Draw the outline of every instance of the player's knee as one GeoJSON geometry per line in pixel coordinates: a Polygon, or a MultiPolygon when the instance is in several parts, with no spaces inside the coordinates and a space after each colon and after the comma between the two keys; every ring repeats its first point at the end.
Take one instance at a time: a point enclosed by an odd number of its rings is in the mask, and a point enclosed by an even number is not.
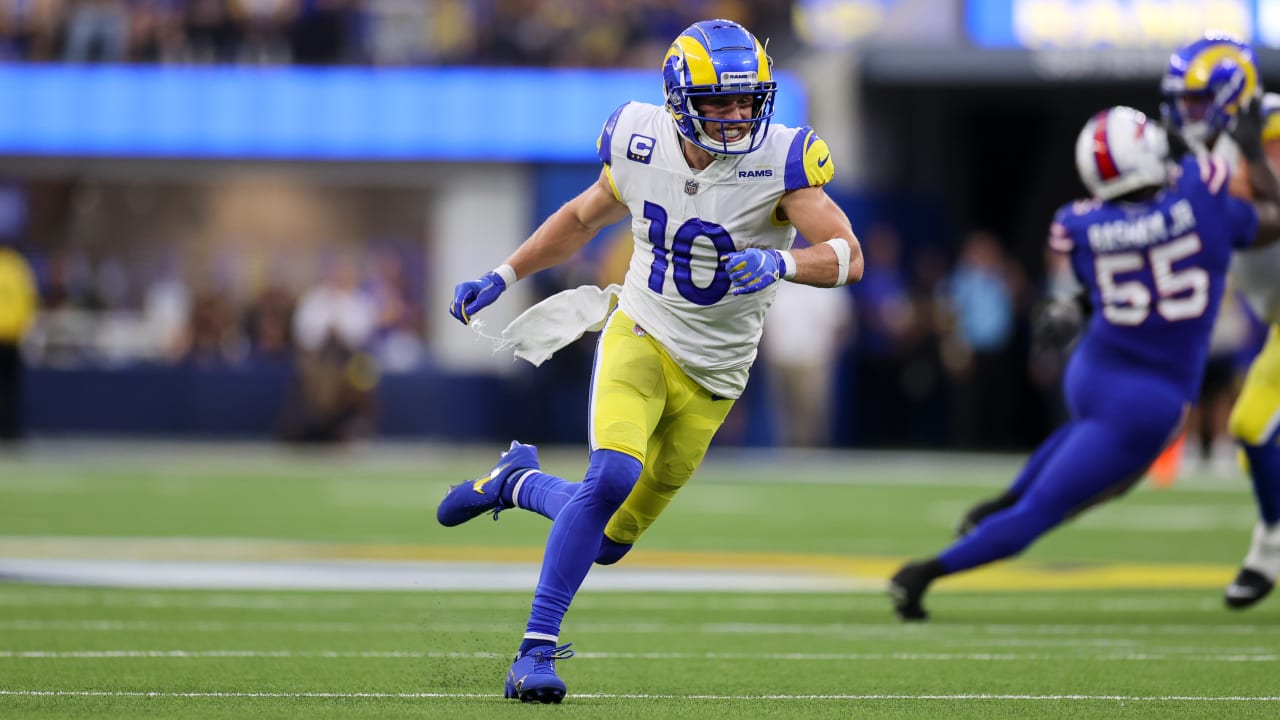
{"type": "Polygon", "coordinates": [[[619,543],[612,540],[605,536],[602,540],[595,562],[602,565],[610,565],[616,563],[629,552],[633,545],[629,543],[619,543]]]}
{"type": "Polygon", "coordinates": [[[589,465],[581,492],[590,492],[592,497],[603,503],[616,507],[621,505],[631,491],[639,477],[642,467],[640,461],[625,453],[601,448],[592,453],[589,465]]]}
{"type": "Polygon", "coordinates": [[[1251,372],[1232,409],[1228,422],[1228,429],[1232,437],[1247,445],[1263,445],[1272,440],[1267,434],[1276,432],[1274,420],[1280,409],[1280,388],[1270,381],[1271,375],[1267,373],[1260,373],[1256,366],[1251,372]]]}
{"type": "Polygon", "coordinates": [[[651,468],[657,484],[661,485],[673,492],[683,486],[694,473],[699,463],[686,457],[668,457],[658,458],[658,464],[651,468]]]}

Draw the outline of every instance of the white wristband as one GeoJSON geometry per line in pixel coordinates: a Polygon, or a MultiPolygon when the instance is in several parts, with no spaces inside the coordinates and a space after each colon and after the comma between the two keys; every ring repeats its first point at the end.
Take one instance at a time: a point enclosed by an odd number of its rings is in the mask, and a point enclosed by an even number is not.
{"type": "Polygon", "coordinates": [[[509,288],[516,283],[518,278],[514,269],[508,264],[504,263],[493,270],[504,282],[508,288],[509,288]]]}
{"type": "Polygon", "coordinates": [[[780,249],[779,253],[782,259],[781,278],[784,280],[792,280],[796,276],[797,270],[797,264],[792,254],[788,251],[780,249]]]}
{"type": "Polygon", "coordinates": [[[825,244],[831,247],[836,255],[838,263],[838,277],[833,287],[838,287],[846,284],[848,279],[848,275],[851,256],[851,250],[848,243],[845,239],[837,237],[826,241],[825,244]]]}

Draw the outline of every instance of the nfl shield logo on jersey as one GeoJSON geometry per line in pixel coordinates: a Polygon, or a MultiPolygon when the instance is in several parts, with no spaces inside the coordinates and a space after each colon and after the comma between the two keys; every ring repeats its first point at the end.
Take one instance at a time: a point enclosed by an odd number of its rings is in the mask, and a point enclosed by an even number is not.
{"type": "Polygon", "coordinates": [[[687,195],[696,195],[699,189],[699,185],[697,181],[692,179],[686,181],[684,190],[687,195]]]}

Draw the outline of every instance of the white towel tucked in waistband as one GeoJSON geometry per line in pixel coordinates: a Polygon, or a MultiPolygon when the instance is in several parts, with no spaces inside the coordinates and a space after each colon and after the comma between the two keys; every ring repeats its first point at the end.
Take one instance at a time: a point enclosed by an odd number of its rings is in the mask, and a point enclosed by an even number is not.
{"type": "Polygon", "coordinates": [[[495,351],[514,349],[514,355],[538,367],[556,352],[579,338],[588,331],[600,331],[622,290],[620,285],[614,284],[604,288],[588,285],[560,292],[534,305],[513,320],[502,332],[501,338],[495,338],[495,351]]]}

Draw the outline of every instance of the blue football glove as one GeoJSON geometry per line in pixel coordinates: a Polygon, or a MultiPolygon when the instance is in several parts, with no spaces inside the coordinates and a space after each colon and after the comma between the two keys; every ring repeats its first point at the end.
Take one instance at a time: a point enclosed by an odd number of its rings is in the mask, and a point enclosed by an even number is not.
{"type": "Polygon", "coordinates": [[[473,315],[495,301],[507,288],[505,281],[495,272],[491,271],[478,279],[461,283],[456,286],[454,292],[454,299],[449,309],[450,314],[464,324],[468,326],[473,315]]]}
{"type": "Polygon", "coordinates": [[[772,249],[749,248],[723,255],[719,259],[725,264],[732,282],[732,295],[738,295],[756,292],[771,285],[779,280],[785,267],[782,255],[778,250],[772,249]]]}

